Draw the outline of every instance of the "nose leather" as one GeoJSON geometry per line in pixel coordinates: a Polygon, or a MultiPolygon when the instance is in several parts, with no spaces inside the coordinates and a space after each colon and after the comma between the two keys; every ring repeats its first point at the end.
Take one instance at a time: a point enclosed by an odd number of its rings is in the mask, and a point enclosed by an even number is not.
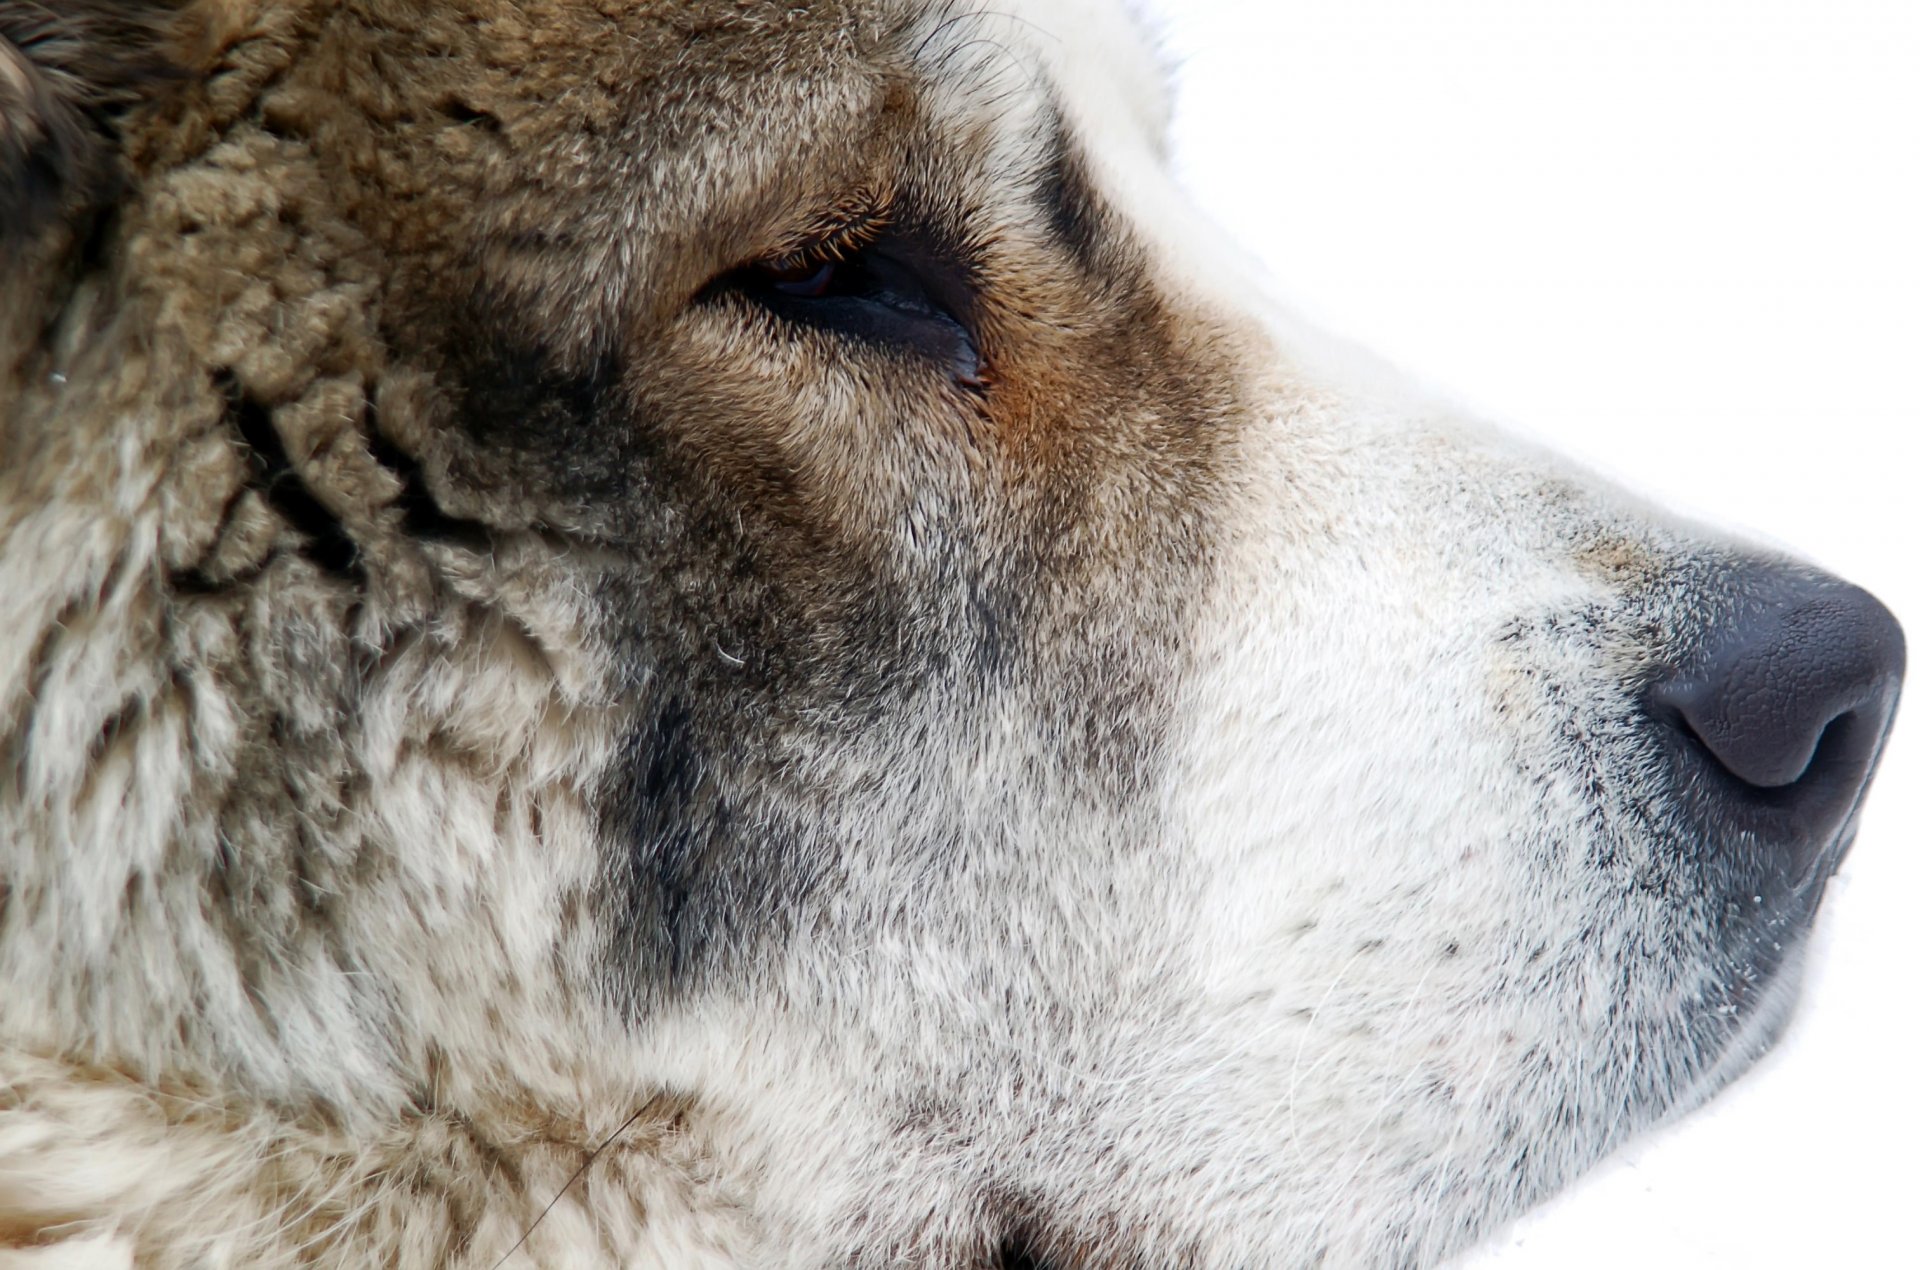
{"type": "Polygon", "coordinates": [[[1682,761],[1701,777],[1697,784],[1710,792],[1709,817],[1771,854],[1783,879],[1805,879],[1818,861],[1835,862],[1835,843],[1869,782],[1896,705],[1905,664],[1905,641],[1898,621],[1872,594],[1825,574],[1755,563],[1734,575],[1714,621],[1684,650],[1672,672],[1649,688],[1650,708],[1696,744],[1697,758],[1682,761]]]}
{"type": "Polygon", "coordinates": [[[1856,712],[1884,726],[1905,668],[1903,631],[1890,612],[1864,589],[1835,583],[1800,595],[1772,596],[1762,605],[1713,631],[1690,672],[1656,689],[1655,700],[1674,710],[1728,772],[1746,784],[1762,788],[1785,787],[1801,779],[1833,722],[1856,712]]]}

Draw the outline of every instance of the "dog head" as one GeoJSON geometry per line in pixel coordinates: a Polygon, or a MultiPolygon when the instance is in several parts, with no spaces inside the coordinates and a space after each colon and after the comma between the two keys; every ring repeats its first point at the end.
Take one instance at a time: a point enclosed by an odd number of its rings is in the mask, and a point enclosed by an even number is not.
{"type": "Polygon", "coordinates": [[[1863,591],[1651,510],[1570,467],[1405,394],[1263,307],[1167,176],[1160,70],[1123,14],[1095,4],[327,4],[206,0],[183,9],[99,4],[31,39],[10,5],[5,137],[40,190],[5,249],[22,303],[5,325],[4,587],[15,616],[0,635],[0,952],[13,1131],[63,1130],[0,1176],[0,1211],[41,1235],[25,1171],[61,1178],[103,1152],[195,1134],[194,1166],[146,1168],[57,1212],[157,1257],[303,1249],[490,1263],[505,1252],[838,1264],[1414,1263],[1433,1259],[1558,1186],[1640,1126],[1709,1093],[1765,1047],[1790,1005],[1799,946],[1879,753],[1903,667],[1900,629],[1863,591]],[[141,105],[50,55],[106,33],[171,68],[141,105]]]}

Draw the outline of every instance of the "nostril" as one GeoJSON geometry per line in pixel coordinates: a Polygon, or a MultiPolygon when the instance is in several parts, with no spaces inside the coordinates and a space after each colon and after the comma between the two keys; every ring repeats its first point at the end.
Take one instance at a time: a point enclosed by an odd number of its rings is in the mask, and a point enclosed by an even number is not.
{"type": "Polygon", "coordinates": [[[1858,711],[1849,711],[1835,717],[1822,730],[1804,768],[1793,780],[1797,781],[1832,764],[1843,752],[1855,748],[1848,743],[1850,738],[1858,739],[1860,718],[1858,711]]]}

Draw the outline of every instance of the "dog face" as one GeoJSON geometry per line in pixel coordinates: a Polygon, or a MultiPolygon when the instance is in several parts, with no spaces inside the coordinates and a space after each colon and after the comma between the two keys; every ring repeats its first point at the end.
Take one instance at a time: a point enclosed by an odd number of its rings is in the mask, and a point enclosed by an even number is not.
{"type": "Polygon", "coordinates": [[[0,1180],[0,1233],[78,1229],[148,1258],[499,1259],[974,1265],[1424,1264],[1556,1187],[1644,1123],[1708,1094],[1766,1046],[1790,1005],[1799,945],[1879,751],[1902,667],[1899,628],[1863,592],[1660,515],[1562,464],[1432,408],[1262,308],[1166,177],[1160,73],[1125,16],[1096,4],[317,4],[204,2],[181,10],[102,4],[34,28],[9,5],[7,131],[35,226],[7,245],[24,303],[7,323],[3,581],[19,615],[0,636],[0,962],[10,988],[0,1132],[34,1144],[0,1180]],[[131,1162],[78,1198],[47,1198],[108,1153],[131,1162]],[[168,66],[131,114],[114,106],[147,61],[168,66]]]}

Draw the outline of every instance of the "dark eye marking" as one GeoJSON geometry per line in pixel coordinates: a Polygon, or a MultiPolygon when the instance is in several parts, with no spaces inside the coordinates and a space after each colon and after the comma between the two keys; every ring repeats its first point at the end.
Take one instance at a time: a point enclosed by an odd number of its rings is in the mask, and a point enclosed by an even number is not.
{"type": "Polygon", "coordinates": [[[881,230],[865,240],[833,238],[780,259],[753,263],[723,276],[708,287],[710,295],[738,297],[777,319],[857,341],[910,350],[935,362],[962,386],[983,387],[986,373],[973,333],[964,317],[972,308],[972,290],[962,271],[909,236],[881,230]]]}
{"type": "Polygon", "coordinates": [[[1037,199],[1054,236],[1084,270],[1093,271],[1100,261],[1103,241],[1107,238],[1106,212],[1087,173],[1084,160],[1064,126],[1056,121],[1048,139],[1047,158],[1037,189],[1037,199]]]}

